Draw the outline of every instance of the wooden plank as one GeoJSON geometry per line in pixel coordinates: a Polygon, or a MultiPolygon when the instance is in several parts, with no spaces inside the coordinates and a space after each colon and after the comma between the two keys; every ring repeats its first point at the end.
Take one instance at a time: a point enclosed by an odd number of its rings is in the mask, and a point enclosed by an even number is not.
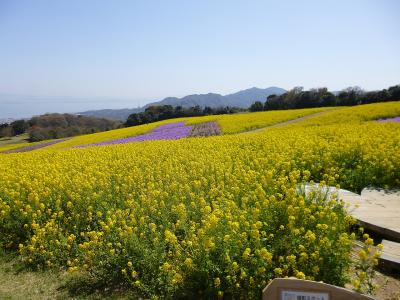
{"type": "Polygon", "coordinates": [[[346,193],[342,193],[343,199],[346,202],[350,204],[349,213],[357,219],[366,229],[377,233],[386,238],[392,239],[396,241],[400,241],[400,192],[389,192],[381,190],[380,191],[371,189],[364,189],[358,199],[352,195],[348,197],[346,193]]]}
{"type": "Polygon", "coordinates": [[[400,243],[395,242],[386,240],[382,240],[383,249],[382,251],[381,258],[380,258],[383,263],[390,268],[400,270],[400,243]]]}
{"type": "Polygon", "coordinates": [[[339,199],[347,203],[347,209],[350,214],[359,221],[360,225],[364,227],[368,230],[380,234],[385,238],[400,242],[400,191],[391,191],[368,189],[364,189],[360,195],[354,193],[343,189],[337,189],[334,187],[323,187],[321,188],[317,185],[307,185],[303,186],[306,193],[313,191],[318,193],[319,190],[323,193],[333,194],[337,194],[339,199]]]}

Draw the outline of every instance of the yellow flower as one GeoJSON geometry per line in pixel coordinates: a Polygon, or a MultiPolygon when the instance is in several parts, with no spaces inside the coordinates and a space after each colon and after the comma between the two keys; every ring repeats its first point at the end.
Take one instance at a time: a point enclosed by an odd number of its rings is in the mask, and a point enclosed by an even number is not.
{"type": "Polygon", "coordinates": [[[305,279],[305,274],[302,272],[297,272],[296,275],[297,278],[300,279],[305,279]]]}
{"type": "Polygon", "coordinates": [[[281,268],[276,268],[275,267],[274,272],[276,276],[281,276],[283,272],[281,268]]]}
{"type": "Polygon", "coordinates": [[[367,254],[362,248],[358,253],[359,256],[362,260],[366,260],[367,258],[367,254]]]}
{"type": "Polygon", "coordinates": [[[193,263],[192,259],[190,258],[186,258],[184,262],[184,264],[188,267],[192,267],[193,263]]]}
{"type": "Polygon", "coordinates": [[[219,279],[218,277],[214,279],[214,285],[217,289],[219,287],[221,283],[220,278],[219,279]]]}
{"type": "Polygon", "coordinates": [[[250,257],[251,253],[251,249],[250,248],[246,248],[242,255],[242,257],[246,260],[250,257]]]}
{"type": "Polygon", "coordinates": [[[260,256],[265,260],[270,263],[272,262],[272,255],[266,248],[262,248],[260,251],[260,256]]]}

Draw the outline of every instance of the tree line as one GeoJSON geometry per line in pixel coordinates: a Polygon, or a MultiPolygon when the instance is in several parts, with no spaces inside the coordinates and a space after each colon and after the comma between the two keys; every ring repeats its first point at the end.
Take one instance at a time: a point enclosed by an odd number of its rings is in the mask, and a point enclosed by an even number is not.
{"type": "Polygon", "coordinates": [[[28,132],[29,140],[33,142],[50,139],[54,139],[104,131],[115,129],[121,127],[121,122],[102,118],[89,117],[80,115],[65,114],[51,113],[33,117],[28,120],[19,120],[12,122],[9,124],[0,124],[0,137],[10,137],[28,132]]]}
{"type": "Polygon", "coordinates": [[[326,87],[311,89],[306,91],[301,87],[296,87],[281,95],[272,95],[268,96],[265,102],[257,101],[250,106],[249,110],[253,112],[258,111],[271,110],[294,109],[333,106],[351,106],[372,103],[390,101],[396,101],[400,100],[400,85],[396,85],[382,90],[367,92],[358,87],[350,87],[337,93],[331,93],[326,87]]]}
{"type": "Polygon", "coordinates": [[[29,126],[27,121],[23,120],[17,120],[10,123],[6,123],[0,124],[0,138],[7,137],[11,137],[17,135],[19,135],[25,133],[29,126]]]}
{"type": "Polygon", "coordinates": [[[130,115],[124,125],[128,127],[138,125],[174,118],[186,117],[203,116],[210,115],[231,114],[246,110],[241,108],[233,107],[221,107],[217,108],[205,107],[203,108],[199,106],[190,107],[186,107],[178,106],[174,107],[170,105],[163,105],[161,106],[150,106],[146,108],[144,112],[136,113],[130,115]]]}

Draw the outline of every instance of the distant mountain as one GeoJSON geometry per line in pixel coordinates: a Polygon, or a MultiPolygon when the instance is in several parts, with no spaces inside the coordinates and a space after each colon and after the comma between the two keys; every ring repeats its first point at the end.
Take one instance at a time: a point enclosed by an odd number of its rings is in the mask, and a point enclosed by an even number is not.
{"type": "Polygon", "coordinates": [[[233,94],[226,95],[224,97],[228,98],[230,103],[229,106],[234,106],[248,108],[253,102],[258,101],[265,102],[268,96],[273,94],[280,95],[286,92],[286,90],[278,87],[270,87],[265,89],[261,89],[254,87],[249,89],[243,90],[233,94]]]}
{"type": "Polygon", "coordinates": [[[206,94],[196,94],[190,95],[180,98],[172,97],[168,97],[160,101],[147,104],[145,107],[157,105],[167,105],[187,107],[192,107],[198,105],[203,107],[206,106],[214,107],[221,106],[226,106],[226,101],[224,101],[224,96],[219,94],[211,93],[206,94]]]}
{"type": "Polygon", "coordinates": [[[110,109],[86,111],[78,114],[84,115],[107,118],[125,121],[130,114],[144,111],[146,107],[157,105],[167,105],[187,107],[192,107],[197,105],[203,107],[207,106],[215,108],[216,107],[222,107],[229,106],[234,107],[247,108],[256,101],[260,101],[264,102],[268,96],[273,94],[280,95],[286,92],[286,90],[278,87],[271,87],[264,89],[254,87],[249,89],[243,90],[232,94],[222,95],[214,93],[189,95],[181,98],[173,97],[168,97],[160,101],[150,103],[141,108],[127,109],[110,109]]]}

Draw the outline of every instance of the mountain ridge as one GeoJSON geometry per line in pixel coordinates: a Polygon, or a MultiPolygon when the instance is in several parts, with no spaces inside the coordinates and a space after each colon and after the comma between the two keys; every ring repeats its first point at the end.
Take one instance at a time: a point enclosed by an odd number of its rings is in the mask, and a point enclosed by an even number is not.
{"type": "Polygon", "coordinates": [[[217,93],[195,94],[188,95],[180,98],[176,97],[167,97],[159,101],[151,102],[140,108],[124,109],[113,109],[91,110],[77,113],[83,115],[107,118],[125,121],[130,114],[144,111],[147,107],[157,105],[167,105],[187,107],[199,106],[203,107],[208,106],[213,108],[218,107],[223,107],[227,106],[234,107],[247,108],[256,101],[260,101],[264,102],[268,96],[274,94],[279,95],[285,93],[285,89],[273,86],[263,89],[254,87],[229,94],[223,95],[217,93]]]}

